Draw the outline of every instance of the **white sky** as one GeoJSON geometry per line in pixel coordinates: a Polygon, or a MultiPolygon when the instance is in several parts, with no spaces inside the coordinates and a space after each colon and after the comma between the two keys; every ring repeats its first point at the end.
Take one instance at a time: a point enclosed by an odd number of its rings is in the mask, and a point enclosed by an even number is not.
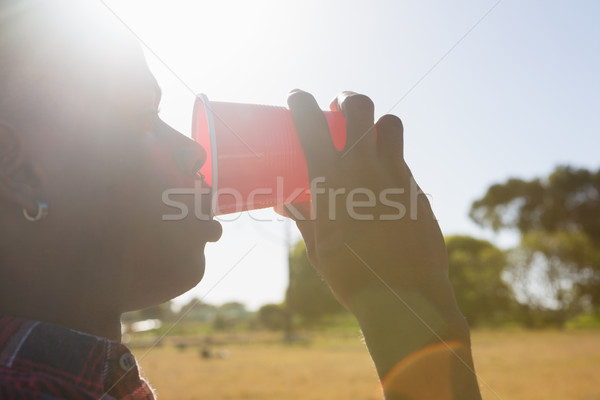
{"type": "MultiPolygon", "coordinates": [[[[444,234],[465,233],[493,240],[503,246],[515,239],[509,236],[495,236],[476,227],[466,216],[472,201],[484,194],[489,185],[513,177],[529,178],[547,175],[558,163],[595,169],[600,168],[600,2],[593,0],[503,0],[465,38],[461,38],[496,4],[497,0],[316,1],[257,1],[109,0],[105,1],[177,76],[147,51],[148,60],[163,90],[162,119],[189,136],[194,93],[204,92],[213,100],[284,105],[288,91],[297,87],[313,93],[324,109],[339,91],[351,90],[367,94],[375,101],[377,117],[390,112],[402,117],[405,127],[405,154],[415,176],[431,199],[444,234]]],[[[284,222],[257,222],[246,214],[225,217],[223,237],[219,243],[207,245],[207,268],[205,279],[194,289],[178,299],[179,304],[196,295],[211,303],[239,300],[254,309],[265,303],[282,301],[287,283],[284,222]]],[[[252,213],[261,219],[275,219],[271,210],[252,213]]]]}

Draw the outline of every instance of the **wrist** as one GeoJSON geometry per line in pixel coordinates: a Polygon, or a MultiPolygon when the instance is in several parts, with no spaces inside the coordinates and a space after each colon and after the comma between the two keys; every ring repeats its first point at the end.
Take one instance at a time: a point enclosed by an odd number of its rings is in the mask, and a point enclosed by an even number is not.
{"type": "Polygon", "coordinates": [[[419,350],[436,343],[458,343],[470,349],[470,337],[468,324],[458,309],[451,289],[448,296],[444,296],[445,288],[439,287],[432,296],[430,289],[416,288],[402,288],[372,287],[363,290],[349,301],[347,305],[358,321],[364,336],[365,341],[376,364],[380,376],[384,375],[401,359],[419,350]]]}
{"type": "Polygon", "coordinates": [[[411,325],[424,326],[427,330],[438,332],[444,326],[448,325],[452,327],[467,324],[458,307],[451,284],[447,278],[442,278],[435,282],[431,281],[424,285],[397,285],[393,286],[383,283],[374,283],[365,286],[345,299],[345,305],[355,316],[364,325],[379,324],[383,321],[393,320],[407,322],[411,325]]]}
{"type": "Polygon", "coordinates": [[[451,399],[480,399],[479,391],[471,354],[469,329],[466,321],[458,309],[453,293],[442,285],[437,287],[429,286],[425,288],[372,288],[364,290],[349,302],[349,307],[359,321],[365,341],[381,380],[386,399],[422,398],[451,399]]]}

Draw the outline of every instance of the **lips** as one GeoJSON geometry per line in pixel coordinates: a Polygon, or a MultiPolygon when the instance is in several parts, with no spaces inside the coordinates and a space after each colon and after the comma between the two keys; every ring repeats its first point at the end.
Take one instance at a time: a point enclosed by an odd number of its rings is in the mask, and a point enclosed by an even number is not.
{"type": "Polygon", "coordinates": [[[205,221],[207,232],[208,232],[207,241],[210,242],[215,242],[219,240],[222,234],[222,226],[218,221],[211,219],[210,221],[206,222],[205,221]]]}

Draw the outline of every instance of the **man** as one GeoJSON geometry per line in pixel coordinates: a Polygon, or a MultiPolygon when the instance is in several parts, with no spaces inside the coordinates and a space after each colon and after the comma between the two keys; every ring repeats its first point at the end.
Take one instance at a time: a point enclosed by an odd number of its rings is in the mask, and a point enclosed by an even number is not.
{"type": "MultiPolygon", "coordinates": [[[[2,2],[0,40],[0,316],[0,399],[153,399],[149,386],[139,376],[134,358],[120,342],[120,313],[164,302],[198,284],[204,272],[204,243],[218,240],[222,229],[216,220],[161,221],[161,216],[171,211],[162,202],[162,193],[169,188],[192,188],[198,178],[193,168],[206,159],[202,148],[161,121],[156,114],[161,92],[133,38],[96,2],[17,0],[2,2]]],[[[348,143],[354,149],[342,158],[330,141],[326,123],[313,97],[297,89],[289,94],[288,102],[308,164],[310,179],[321,179],[323,190],[313,194],[311,208],[298,206],[307,218],[296,218],[307,246],[309,258],[339,300],[357,318],[388,398],[476,399],[480,397],[471,359],[468,327],[459,311],[447,275],[447,257],[443,239],[425,196],[420,193],[402,156],[402,124],[397,117],[386,115],[374,123],[372,102],[365,96],[345,92],[331,104],[346,116],[348,143]],[[328,189],[344,189],[346,194],[357,187],[374,192],[402,188],[394,193],[411,213],[403,218],[389,220],[379,217],[391,210],[377,203],[372,221],[352,218],[344,206],[345,196],[330,198],[328,189]],[[336,218],[329,218],[330,202],[336,201],[336,218]]],[[[201,204],[210,208],[208,195],[201,204]]]]}

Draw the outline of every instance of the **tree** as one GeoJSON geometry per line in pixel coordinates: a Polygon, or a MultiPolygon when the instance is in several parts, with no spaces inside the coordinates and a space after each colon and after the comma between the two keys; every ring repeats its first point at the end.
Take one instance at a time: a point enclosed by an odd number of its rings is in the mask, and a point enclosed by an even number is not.
{"type": "MultiPolygon", "coordinates": [[[[554,306],[566,310],[577,305],[600,309],[600,257],[597,250],[600,246],[600,170],[594,172],[561,165],[548,178],[531,180],[511,179],[502,184],[496,184],[490,187],[484,197],[474,202],[469,215],[478,224],[495,230],[510,229],[518,231],[522,236],[521,244],[515,256],[519,261],[520,267],[515,270],[515,276],[525,277],[524,270],[536,269],[545,271],[546,286],[553,289],[548,293],[554,293],[554,306]]],[[[539,303],[533,302],[533,307],[540,307],[539,303]]],[[[535,290],[534,286],[527,290],[535,290]]]]}
{"type": "Polygon", "coordinates": [[[229,302],[223,304],[219,307],[212,326],[217,330],[225,330],[233,328],[239,323],[250,318],[251,313],[246,308],[244,304],[237,302],[229,302]]]}
{"type": "Polygon", "coordinates": [[[258,311],[257,317],[260,324],[266,328],[274,331],[281,330],[285,329],[286,323],[286,312],[282,306],[277,304],[266,304],[261,307],[258,311]]]}
{"type": "Polygon", "coordinates": [[[568,318],[585,309],[592,307],[591,299],[584,293],[583,288],[589,286],[590,281],[599,277],[591,268],[586,270],[583,266],[590,265],[600,262],[600,251],[592,245],[588,236],[579,232],[550,232],[537,231],[524,234],[518,247],[511,252],[511,266],[507,271],[507,278],[512,284],[517,297],[521,302],[527,304],[533,312],[538,313],[537,317],[530,313],[526,317],[525,323],[531,326],[540,325],[539,317],[543,315],[542,322],[551,323],[558,327],[563,327],[568,318]]]}
{"type": "Polygon", "coordinates": [[[583,169],[576,169],[566,166],[557,167],[548,178],[526,181],[519,179],[509,179],[506,183],[491,185],[484,197],[474,202],[469,215],[478,224],[498,230],[504,228],[512,228],[524,233],[531,231],[545,231],[549,232],[562,231],[576,231],[585,233],[595,245],[600,245],[600,170],[593,172],[583,169]]]}
{"type": "Polygon", "coordinates": [[[338,313],[344,310],[343,306],[336,300],[329,287],[321,278],[317,273],[308,260],[306,253],[305,245],[303,241],[299,241],[295,246],[290,256],[290,280],[288,290],[286,296],[286,302],[290,311],[294,314],[300,316],[303,322],[309,325],[319,322],[324,316],[338,313]]]}
{"type": "Polygon", "coordinates": [[[479,325],[487,323],[498,323],[506,320],[514,304],[511,291],[507,284],[502,280],[502,275],[507,265],[507,258],[504,252],[487,241],[467,236],[450,236],[445,239],[449,258],[449,276],[454,288],[459,307],[471,326],[479,325]]]}
{"type": "Polygon", "coordinates": [[[197,298],[193,298],[186,304],[181,308],[178,314],[181,318],[182,316],[184,321],[197,321],[204,322],[213,321],[217,314],[217,307],[213,305],[204,302],[197,298]]]}
{"type": "Polygon", "coordinates": [[[150,319],[156,319],[164,321],[169,321],[175,319],[175,314],[172,309],[171,304],[171,300],[167,302],[163,303],[143,309],[125,313],[123,314],[122,319],[123,322],[132,322],[150,319]]]}
{"type": "Polygon", "coordinates": [[[238,319],[242,319],[248,316],[250,313],[246,308],[245,304],[238,302],[228,302],[221,305],[218,309],[218,314],[228,318],[238,319]]]}

